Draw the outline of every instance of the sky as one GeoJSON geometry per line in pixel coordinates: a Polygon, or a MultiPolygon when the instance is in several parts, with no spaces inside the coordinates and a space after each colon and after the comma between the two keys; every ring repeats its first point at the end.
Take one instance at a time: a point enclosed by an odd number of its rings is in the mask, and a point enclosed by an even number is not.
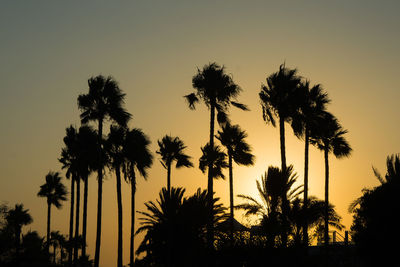
{"type": "MultiPolygon", "coordinates": [[[[400,97],[398,78],[400,69],[400,36],[398,32],[400,3],[395,1],[129,1],[1,1],[0,6],[0,133],[0,201],[6,201],[10,207],[21,202],[29,210],[35,221],[24,230],[36,230],[44,237],[46,229],[46,201],[36,196],[49,171],[59,171],[66,177],[58,162],[67,126],[80,126],[77,96],[88,92],[87,79],[100,74],[114,77],[126,95],[125,107],[133,115],[129,126],[141,128],[152,140],[150,148],[156,158],[146,181],[138,176],[136,200],[137,210],[144,211],[144,202],[156,199],[161,188],[166,185],[166,174],[156,154],[157,140],[168,134],[180,137],[187,146],[187,153],[193,157],[195,168],[172,170],[172,186],[185,186],[187,195],[207,186],[207,177],[198,168],[198,160],[201,155],[200,147],[207,142],[209,135],[209,112],[203,104],[194,111],[189,110],[182,96],[193,92],[191,81],[198,69],[211,62],[226,66],[226,71],[243,90],[238,100],[251,108],[248,112],[231,109],[230,116],[232,122],[240,125],[248,134],[248,139],[257,160],[253,167],[234,167],[234,194],[257,195],[256,182],[270,165],[280,166],[279,130],[264,123],[258,95],[262,82],[285,61],[287,67],[296,68],[301,76],[310,80],[312,84],[322,84],[332,101],[328,108],[349,132],[346,137],[353,149],[351,157],[343,159],[330,158],[330,201],[335,205],[348,231],[352,222],[352,215],[347,212],[348,205],[361,194],[362,188],[375,186],[379,183],[372,173],[372,164],[384,175],[386,156],[400,152],[398,101],[400,97]]],[[[117,248],[116,185],[114,176],[107,170],[103,188],[103,220],[101,266],[113,266],[116,262],[117,248]]],[[[324,167],[323,154],[315,148],[310,148],[310,194],[324,199],[324,167]]],[[[304,160],[304,143],[295,137],[287,124],[286,137],[287,164],[293,164],[300,184],[303,178],[304,160]]],[[[88,253],[93,257],[95,247],[97,182],[94,174],[89,183],[88,253]]],[[[126,182],[123,186],[124,224],[124,265],[129,261],[130,187],[126,182]]],[[[68,234],[69,204],[65,201],[63,209],[53,210],[52,229],[68,234]]],[[[216,180],[214,188],[223,203],[228,206],[228,181],[216,180]]],[[[249,220],[237,212],[236,218],[246,224],[249,220]]],[[[142,236],[138,236],[136,248],[142,236]]],[[[241,203],[236,196],[235,203],[241,203]]],[[[64,180],[69,189],[69,181],[64,180]]]]}

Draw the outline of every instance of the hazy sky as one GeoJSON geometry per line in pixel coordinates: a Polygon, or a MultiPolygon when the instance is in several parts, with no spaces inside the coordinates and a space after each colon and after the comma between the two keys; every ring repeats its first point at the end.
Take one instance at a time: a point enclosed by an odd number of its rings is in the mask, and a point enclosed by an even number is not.
{"type": "MultiPolygon", "coordinates": [[[[9,205],[22,202],[31,213],[35,222],[24,229],[38,230],[41,235],[45,235],[46,223],[46,201],[36,196],[48,170],[61,171],[59,158],[66,126],[80,125],[77,95],[88,92],[87,79],[97,74],[112,75],[126,94],[126,108],[134,116],[129,126],[141,128],[152,140],[151,151],[157,151],[157,140],[166,134],[178,135],[188,146],[187,152],[193,157],[196,169],[172,170],[172,186],[184,186],[191,195],[198,187],[206,188],[207,178],[197,167],[201,148],[208,140],[208,111],[201,104],[196,111],[190,111],[182,96],[192,92],[191,77],[205,64],[215,61],[226,66],[226,70],[243,89],[239,101],[248,105],[250,112],[232,110],[231,119],[249,133],[248,139],[257,158],[254,167],[234,167],[235,182],[235,194],[256,194],[255,182],[270,165],[280,166],[280,157],[278,129],[264,123],[258,96],[262,82],[285,61],[288,67],[297,67],[300,75],[323,85],[332,100],[329,110],[338,117],[344,128],[349,130],[347,137],[354,151],[349,159],[336,160],[330,157],[330,200],[337,208],[348,230],[353,219],[347,212],[348,205],[361,194],[362,188],[378,185],[371,168],[372,164],[385,174],[386,155],[400,152],[398,101],[400,97],[400,90],[398,81],[400,57],[399,1],[82,1],[1,1],[0,6],[0,133],[0,201],[7,201],[9,205]]],[[[116,264],[117,230],[115,177],[109,174],[104,182],[103,205],[103,224],[101,266],[111,266],[116,264]]],[[[143,202],[157,198],[160,188],[166,184],[166,173],[156,156],[147,183],[139,176],[137,190],[137,210],[144,210],[143,202]]],[[[310,156],[310,194],[323,198],[324,186],[323,154],[311,147],[310,156]]],[[[303,178],[304,144],[293,136],[291,129],[287,126],[286,136],[287,162],[293,164],[301,182],[303,178]]],[[[90,256],[94,257],[97,187],[96,179],[93,175],[90,184],[88,244],[90,256]]],[[[128,263],[129,251],[130,190],[128,184],[123,185],[124,221],[124,264],[128,263]]],[[[53,212],[52,229],[68,234],[69,203],[65,203],[64,208],[53,212]]],[[[228,181],[216,181],[215,191],[228,206],[228,181]]],[[[247,223],[239,213],[237,220],[247,223]]]]}

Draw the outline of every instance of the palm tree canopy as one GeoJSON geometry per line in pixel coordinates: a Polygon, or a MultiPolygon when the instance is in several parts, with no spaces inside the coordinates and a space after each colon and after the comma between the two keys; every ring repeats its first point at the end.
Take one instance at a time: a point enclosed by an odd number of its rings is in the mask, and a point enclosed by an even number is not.
{"type": "Polygon", "coordinates": [[[161,162],[165,169],[169,165],[174,161],[176,161],[176,168],[187,167],[193,167],[193,163],[190,161],[191,157],[185,154],[184,151],[186,147],[183,142],[179,137],[173,137],[165,134],[161,141],[159,139],[158,142],[159,150],[156,151],[157,154],[161,155],[161,162]]]}
{"type": "Polygon", "coordinates": [[[342,127],[336,118],[332,114],[325,112],[323,117],[319,118],[320,126],[318,130],[315,135],[311,136],[310,142],[315,145],[321,150],[327,150],[328,153],[333,153],[334,156],[338,158],[346,157],[350,156],[352,149],[347,141],[344,136],[348,131],[342,128],[342,127]]]}
{"type": "Polygon", "coordinates": [[[28,209],[24,210],[24,208],[23,204],[16,204],[14,209],[10,209],[6,217],[7,224],[15,229],[21,229],[22,225],[27,225],[33,222],[33,220],[30,214],[28,209]]]}
{"type": "Polygon", "coordinates": [[[131,116],[123,107],[125,94],[120,89],[117,82],[110,76],[106,77],[99,75],[95,77],[91,77],[88,81],[89,90],[88,94],[81,94],[78,98],[78,106],[82,113],[80,114],[81,122],[85,124],[91,121],[101,121],[109,117],[111,119],[121,125],[126,125],[131,116]]]}
{"type": "Polygon", "coordinates": [[[61,200],[62,201],[66,200],[67,191],[61,180],[62,179],[59,172],[51,172],[51,171],[46,175],[45,180],[46,178],[46,183],[40,186],[40,189],[37,195],[40,197],[46,197],[47,199],[48,204],[53,205],[58,208],[61,208],[62,204],[61,200]]]}
{"type": "Polygon", "coordinates": [[[126,140],[123,152],[128,162],[129,167],[123,172],[128,175],[126,177],[128,180],[132,179],[132,173],[126,170],[128,170],[136,168],[142,176],[146,179],[147,177],[147,169],[150,168],[153,162],[153,156],[149,149],[150,141],[148,137],[143,133],[141,129],[135,128],[131,130],[128,130],[126,134],[126,140]]]}
{"type": "Polygon", "coordinates": [[[199,160],[199,167],[202,172],[205,173],[207,168],[209,168],[209,166],[212,166],[211,174],[213,178],[220,178],[224,179],[225,177],[221,169],[228,168],[229,166],[226,160],[226,154],[222,151],[220,147],[218,146],[211,147],[209,143],[208,143],[203,147],[201,147],[202,153],[203,153],[199,160]]]}
{"type": "Polygon", "coordinates": [[[193,77],[192,82],[193,87],[197,92],[185,96],[190,108],[195,110],[195,106],[200,99],[203,100],[207,107],[210,108],[213,106],[217,109],[217,119],[219,123],[224,123],[228,121],[227,109],[231,105],[243,110],[249,110],[245,105],[231,100],[236,98],[242,90],[237,84],[235,84],[231,76],[225,73],[225,66],[220,66],[215,62],[204,66],[202,70],[198,69],[197,74],[193,77]]]}
{"type": "Polygon", "coordinates": [[[125,156],[123,152],[123,148],[125,144],[126,140],[125,141],[126,137],[127,130],[125,127],[118,125],[111,125],[107,140],[105,142],[105,148],[106,152],[108,155],[109,163],[112,169],[123,164],[125,160],[125,156]]]}
{"type": "Polygon", "coordinates": [[[246,210],[246,215],[253,215],[267,216],[272,213],[282,212],[281,208],[283,199],[281,198],[284,194],[289,202],[298,196],[302,193],[301,188],[303,186],[298,186],[292,189],[292,187],[297,180],[297,175],[293,171],[293,166],[291,165],[287,167],[285,172],[283,172],[277,167],[270,166],[265,174],[261,177],[261,181],[256,181],[258,191],[262,201],[261,203],[251,196],[239,195],[237,196],[250,202],[238,205],[235,208],[246,210]]]}
{"type": "Polygon", "coordinates": [[[97,132],[89,126],[85,125],[81,126],[78,131],[75,127],[71,125],[70,127],[66,128],[66,135],[63,140],[65,145],[61,152],[61,156],[59,159],[60,163],[62,163],[62,169],[67,169],[66,173],[66,177],[70,178],[71,175],[80,176],[88,176],[91,171],[95,170],[98,164],[98,141],[97,132]]]}
{"type": "Polygon", "coordinates": [[[222,131],[218,131],[218,135],[216,137],[221,143],[222,145],[226,147],[228,151],[228,155],[231,155],[233,159],[237,164],[242,165],[246,165],[246,166],[254,164],[254,156],[251,152],[251,148],[249,144],[245,140],[248,134],[240,129],[239,125],[231,125],[228,123],[222,127],[222,131]]]}
{"type": "Polygon", "coordinates": [[[301,78],[297,74],[297,70],[287,68],[283,65],[281,65],[278,72],[276,72],[267,77],[267,84],[262,86],[259,95],[261,102],[263,113],[263,118],[267,123],[271,123],[275,128],[276,122],[275,118],[278,117],[284,121],[289,122],[293,114],[297,112],[298,106],[297,92],[301,78]]]}
{"type": "Polygon", "coordinates": [[[323,91],[322,85],[318,84],[315,85],[310,88],[310,80],[300,81],[299,87],[297,91],[296,97],[300,108],[298,110],[293,116],[292,121],[292,127],[296,136],[300,137],[304,136],[306,129],[312,133],[319,127],[318,123],[321,116],[324,116],[324,112],[326,112],[326,105],[331,102],[326,92],[323,91]]]}

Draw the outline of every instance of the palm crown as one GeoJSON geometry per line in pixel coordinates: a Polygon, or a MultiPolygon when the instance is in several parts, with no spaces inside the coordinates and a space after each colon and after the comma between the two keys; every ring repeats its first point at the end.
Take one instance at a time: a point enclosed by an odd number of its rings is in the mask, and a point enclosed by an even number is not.
{"type": "Polygon", "coordinates": [[[176,168],[185,167],[193,167],[193,163],[190,160],[191,157],[185,154],[183,150],[186,148],[182,140],[179,139],[179,137],[172,137],[166,134],[161,141],[159,139],[158,142],[159,150],[155,152],[160,155],[162,162],[164,168],[168,168],[168,166],[174,161],[176,161],[176,168]]]}
{"type": "Polygon", "coordinates": [[[60,172],[50,172],[46,175],[45,180],[46,178],[46,183],[40,186],[40,191],[38,192],[38,196],[41,197],[46,197],[47,199],[48,204],[53,205],[59,209],[62,205],[61,201],[65,201],[67,192],[65,187],[61,182],[60,172]]]}
{"type": "Polygon", "coordinates": [[[222,169],[226,168],[228,167],[228,163],[226,161],[226,154],[222,151],[221,150],[219,146],[217,146],[211,147],[209,143],[208,143],[203,147],[201,149],[203,153],[199,160],[199,167],[202,172],[205,173],[206,169],[211,167],[210,173],[213,178],[220,178],[224,179],[225,177],[223,173],[222,174],[222,169]]]}

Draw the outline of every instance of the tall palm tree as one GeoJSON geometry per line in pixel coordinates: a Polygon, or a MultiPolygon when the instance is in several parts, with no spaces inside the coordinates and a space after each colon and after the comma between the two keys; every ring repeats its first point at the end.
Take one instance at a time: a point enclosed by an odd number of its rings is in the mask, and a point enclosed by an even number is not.
{"type": "Polygon", "coordinates": [[[147,169],[150,168],[153,162],[153,157],[149,149],[150,141],[148,137],[140,129],[136,129],[129,130],[126,134],[126,139],[125,146],[123,151],[127,161],[125,166],[124,174],[125,172],[125,179],[130,182],[131,186],[131,225],[130,248],[130,266],[133,267],[134,265],[134,236],[135,204],[136,180],[136,170],[145,179],[147,179],[147,169]]]}
{"type": "MultiPolygon", "coordinates": [[[[69,244],[72,244],[73,234],[74,213],[75,187],[75,180],[79,179],[78,174],[78,161],[77,157],[78,145],[78,132],[76,128],[71,125],[70,127],[66,128],[66,135],[63,140],[65,145],[61,152],[61,156],[58,161],[62,164],[62,169],[66,169],[66,178],[71,179],[70,206],[70,211],[69,234],[69,244]]],[[[68,248],[68,266],[72,266],[73,252],[73,246],[70,245],[68,248]]]]}
{"type": "MultiPolygon", "coordinates": [[[[323,116],[326,111],[326,105],[330,102],[327,93],[323,92],[322,86],[318,83],[310,88],[310,81],[301,81],[297,96],[301,108],[293,115],[292,122],[292,127],[296,136],[299,138],[304,138],[305,146],[304,173],[304,189],[303,208],[307,209],[308,201],[308,176],[309,154],[309,148],[310,136],[317,130],[319,126],[318,122],[320,117],[323,116]]],[[[303,234],[303,243],[308,247],[308,228],[307,217],[304,217],[303,234]]]]}
{"type": "Polygon", "coordinates": [[[79,174],[84,183],[83,207],[82,224],[82,256],[85,257],[86,255],[86,246],[87,224],[87,214],[88,192],[88,178],[91,172],[97,170],[97,165],[98,161],[97,156],[97,146],[98,148],[97,132],[90,127],[91,126],[83,125],[79,129],[78,137],[79,149],[79,174]]]}
{"type": "Polygon", "coordinates": [[[329,159],[328,157],[331,152],[336,158],[341,158],[350,156],[352,150],[348,142],[344,136],[348,131],[342,128],[342,127],[338,121],[331,113],[326,113],[320,120],[320,126],[318,132],[310,139],[311,143],[315,144],[320,150],[324,152],[325,166],[325,213],[324,236],[324,242],[327,247],[329,243],[329,185],[329,159]]]}
{"type": "Polygon", "coordinates": [[[59,172],[50,172],[45,176],[46,183],[40,186],[40,189],[37,195],[40,197],[45,197],[47,200],[47,233],[46,237],[47,245],[47,250],[49,250],[50,240],[50,233],[51,211],[51,206],[54,205],[59,210],[62,206],[62,201],[65,201],[66,199],[67,192],[65,187],[61,181],[62,177],[61,177],[59,172]]]}
{"type": "Polygon", "coordinates": [[[19,259],[19,255],[21,240],[21,235],[22,227],[29,224],[33,222],[33,220],[30,214],[28,209],[24,210],[24,208],[23,204],[16,204],[14,208],[9,210],[6,217],[6,221],[9,228],[13,230],[15,240],[16,258],[17,263],[19,259]]]}
{"type": "Polygon", "coordinates": [[[94,121],[98,123],[98,170],[98,192],[97,215],[96,246],[95,251],[94,266],[99,267],[100,256],[101,234],[102,204],[102,194],[103,172],[104,160],[103,162],[102,155],[103,123],[109,119],[123,126],[126,125],[131,116],[123,107],[125,94],[120,89],[117,82],[111,77],[106,77],[99,75],[88,80],[89,92],[78,96],[78,106],[82,113],[80,114],[81,122],[85,124],[91,121],[94,121]]]}
{"type": "Polygon", "coordinates": [[[174,161],[176,161],[176,168],[187,167],[193,167],[193,163],[190,161],[191,157],[185,154],[184,150],[186,147],[183,142],[179,137],[173,137],[165,134],[161,141],[159,139],[158,142],[159,150],[156,151],[157,154],[161,155],[161,163],[166,170],[167,168],[167,189],[170,190],[171,186],[171,166],[174,161]]]}
{"type": "MultiPolygon", "coordinates": [[[[220,66],[215,62],[204,66],[202,70],[198,69],[197,74],[192,79],[192,85],[196,92],[186,95],[185,97],[188,102],[190,109],[195,109],[196,103],[202,100],[210,111],[210,118],[209,141],[210,147],[214,147],[214,130],[215,114],[217,111],[217,119],[218,123],[223,124],[229,121],[227,112],[230,105],[232,105],[243,110],[248,110],[246,106],[240,103],[233,101],[239,94],[242,90],[233,80],[231,76],[225,73],[225,68],[220,66]]],[[[209,171],[208,176],[208,192],[209,202],[212,203],[213,193],[213,176],[209,171]]],[[[210,220],[207,227],[208,231],[207,237],[210,248],[213,246],[213,225],[211,219],[210,220]]],[[[209,166],[209,170],[212,170],[211,166],[209,166]]]]}
{"type": "Polygon", "coordinates": [[[262,85],[259,95],[261,102],[263,114],[263,118],[266,123],[271,123],[275,128],[277,118],[279,121],[280,137],[281,161],[281,170],[286,170],[285,135],[285,122],[290,122],[293,116],[298,111],[297,97],[299,84],[301,80],[297,74],[297,70],[287,68],[283,65],[281,65],[278,72],[276,72],[267,77],[267,85],[262,85]]]}
{"type": "Polygon", "coordinates": [[[256,199],[250,196],[242,195],[237,196],[249,202],[235,206],[246,211],[245,215],[258,215],[261,219],[260,224],[266,234],[268,243],[271,247],[275,246],[275,239],[277,235],[281,235],[283,246],[285,246],[283,238],[288,232],[289,224],[287,226],[290,203],[293,200],[302,193],[301,188],[303,186],[292,187],[297,180],[297,175],[293,171],[293,165],[288,165],[285,171],[283,171],[277,167],[270,166],[265,174],[261,178],[261,182],[256,181],[258,191],[262,202],[257,201],[256,199]]]}
{"type": "Polygon", "coordinates": [[[125,159],[123,152],[123,148],[125,144],[126,128],[119,126],[111,125],[110,130],[106,144],[106,150],[109,156],[110,168],[115,171],[116,177],[117,196],[118,218],[118,247],[117,254],[118,252],[117,261],[117,267],[123,267],[122,261],[123,243],[122,226],[123,218],[122,204],[121,181],[121,168],[124,163],[125,159]]]}
{"type": "Polygon", "coordinates": [[[229,173],[229,181],[230,203],[230,225],[231,237],[233,237],[233,230],[234,210],[233,187],[233,161],[239,165],[249,166],[254,164],[254,156],[251,152],[251,149],[249,145],[245,140],[248,134],[240,129],[239,125],[233,125],[232,127],[229,123],[222,127],[222,131],[218,131],[218,135],[216,137],[227,150],[228,157],[229,173]]]}
{"type": "MultiPolygon", "coordinates": [[[[284,172],[286,168],[285,137],[285,122],[290,122],[293,116],[299,108],[297,100],[298,89],[301,79],[297,74],[297,70],[287,68],[283,65],[281,65],[278,72],[273,73],[266,79],[267,85],[262,85],[259,95],[261,102],[263,113],[263,118],[266,123],[271,123],[275,128],[276,124],[276,118],[279,118],[280,141],[281,159],[281,168],[284,172]]],[[[286,245],[287,241],[287,237],[285,233],[283,236],[283,244],[286,245]]]]}

